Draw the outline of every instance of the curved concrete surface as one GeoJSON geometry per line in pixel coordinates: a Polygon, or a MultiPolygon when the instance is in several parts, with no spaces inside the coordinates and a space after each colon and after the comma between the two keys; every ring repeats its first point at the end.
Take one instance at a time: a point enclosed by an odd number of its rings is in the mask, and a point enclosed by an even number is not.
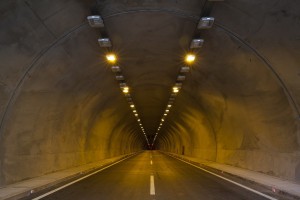
{"type": "Polygon", "coordinates": [[[52,1],[22,0],[2,0],[0,4],[0,138],[0,185],[5,185],[25,179],[123,154],[137,151],[146,147],[146,142],[138,124],[105,59],[106,51],[100,48],[97,41],[100,34],[98,29],[91,28],[85,18],[96,10],[103,16],[106,30],[113,43],[113,50],[118,54],[119,62],[131,91],[132,97],[150,142],[152,141],[165,109],[180,67],[184,65],[183,58],[195,33],[196,27],[200,16],[207,15],[215,17],[216,21],[212,29],[200,31],[200,35],[205,41],[204,45],[197,53],[197,59],[186,79],[155,141],[155,148],[171,152],[218,162],[265,173],[295,181],[300,181],[300,35],[300,4],[297,0],[275,1],[249,1],[239,0],[210,2],[195,0],[174,1],[144,0],[85,1],[75,0],[52,1]]]}

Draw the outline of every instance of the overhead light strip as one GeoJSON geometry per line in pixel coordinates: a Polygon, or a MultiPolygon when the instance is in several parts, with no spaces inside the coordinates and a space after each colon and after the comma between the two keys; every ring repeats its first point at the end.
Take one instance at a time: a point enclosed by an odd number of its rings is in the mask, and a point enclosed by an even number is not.
{"type": "MultiPolygon", "coordinates": [[[[135,106],[132,100],[132,98],[130,94],[130,88],[127,84],[125,78],[123,74],[120,66],[116,65],[117,61],[117,56],[113,53],[109,53],[106,55],[106,59],[111,68],[112,72],[115,73],[115,79],[119,82],[119,86],[122,92],[126,98],[135,117],[137,121],[137,122],[141,129],[146,141],[147,141],[147,145],[150,146],[150,144],[145,131],[138,114],[135,106]]],[[[90,26],[94,28],[100,28],[100,35],[107,35],[107,34],[104,28],[104,22],[100,15],[94,15],[86,17],[90,26]]],[[[99,46],[102,48],[107,48],[108,52],[112,52],[111,47],[112,49],[112,43],[110,38],[106,37],[100,37],[98,40],[99,46]]]]}

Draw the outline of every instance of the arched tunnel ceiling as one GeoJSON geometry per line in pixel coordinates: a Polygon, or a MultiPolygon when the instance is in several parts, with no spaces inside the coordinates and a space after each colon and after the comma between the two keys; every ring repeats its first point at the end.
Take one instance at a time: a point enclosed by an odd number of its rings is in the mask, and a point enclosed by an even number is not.
{"type": "Polygon", "coordinates": [[[113,156],[136,151],[144,147],[145,140],[131,109],[105,59],[107,50],[99,47],[97,40],[100,36],[100,31],[88,25],[86,17],[96,12],[102,16],[107,33],[113,44],[112,50],[118,55],[118,63],[121,67],[131,92],[132,98],[149,139],[152,140],[165,110],[180,68],[185,65],[183,61],[197,30],[197,24],[201,16],[209,15],[215,17],[215,25],[210,29],[201,31],[199,36],[205,40],[203,47],[197,52],[196,63],[191,66],[191,72],[186,75],[186,79],[157,137],[156,148],[241,167],[295,180],[300,180],[299,146],[300,64],[300,3],[294,0],[282,1],[201,1],[195,0],[173,1],[146,0],[82,1],[77,0],[51,1],[23,0],[25,1],[1,1],[0,6],[0,54],[1,58],[0,83],[1,185],[31,177],[113,156]],[[35,166],[23,163],[36,162],[35,166]],[[18,171],[21,162],[24,168],[18,171]]]}

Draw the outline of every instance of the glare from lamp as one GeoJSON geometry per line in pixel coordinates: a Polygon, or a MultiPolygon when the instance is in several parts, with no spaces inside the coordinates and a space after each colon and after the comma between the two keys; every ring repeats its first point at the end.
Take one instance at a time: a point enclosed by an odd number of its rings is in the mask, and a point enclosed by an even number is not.
{"type": "Polygon", "coordinates": [[[173,91],[174,93],[178,93],[179,92],[179,88],[177,87],[173,87],[173,91]]]}
{"type": "Polygon", "coordinates": [[[123,89],[123,93],[125,93],[125,94],[129,93],[129,87],[124,87],[123,89]]]}
{"type": "Polygon", "coordinates": [[[106,58],[109,63],[115,63],[117,59],[115,54],[111,53],[112,54],[108,54],[107,53],[106,58]]]}
{"type": "Polygon", "coordinates": [[[195,55],[193,54],[187,54],[185,58],[186,63],[190,64],[194,62],[195,60],[195,55]]]}

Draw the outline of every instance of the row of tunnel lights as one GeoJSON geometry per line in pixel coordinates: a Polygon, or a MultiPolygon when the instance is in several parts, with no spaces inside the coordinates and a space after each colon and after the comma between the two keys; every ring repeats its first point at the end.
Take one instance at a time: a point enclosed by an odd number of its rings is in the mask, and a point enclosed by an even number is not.
{"type": "Polygon", "coordinates": [[[120,88],[121,90],[127,99],[128,102],[133,113],[136,118],[139,125],[143,133],[146,140],[148,146],[150,146],[150,144],[147,135],[137,112],[135,104],[133,102],[132,98],[130,94],[130,89],[128,85],[126,84],[124,76],[121,74],[121,70],[119,66],[115,65],[117,61],[117,58],[115,54],[114,53],[110,53],[106,55],[106,60],[107,58],[108,63],[112,64],[111,68],[114,73],[115,71],[116,75],[116,80],[121,81],[119,82],[120,88]]]}
{"type": "MultiPolygon", "coordinates": [[[[172,89],[172,92],[170,97],[166,108],[162,117],[161,118],[160,123],[155,134],[155,136],[152,142],[151,146],[153,146],[157,137],[168,114],[169,113],[173,103],[174,103],[175,98],[179,92],[182,86],[182,82],[186,79],[184,73],[188,73],[190,71],[190,67],[194,62],[196,57],[195,54],[190,53],[186,55],[185,60],[186,66],[181,67],[180,71],[175,84],[172,89]]],[[[212,17],[202,17],[198,23],[197,28],[199,30],[204,29],[208,29],[212,27],[214,22],[214,18],[212,17]]],[[[204,42],[204,39],[199,38],[195,38],[194,40],[193,38],[190,44],[190,50],[193,49],[197,49],[202,47],[204,42]]]]}
{"type": "MultiPolygon", "coordinates": [[[[116,78],[119,82],[120,87],[126,98],[132,110],[143,133],[146,140],[148,146],[150,147],[150,144],[147,135],[137,112],[135,105],[132,100],[130,93],[130,89],[127,85],[124,76],[122,75],[120,66],[115,65],[117,62],[117,58],[114,53],[110,53],[106,55],[107,62],[111,64],[111,70],[116,74],[116,78]]],[[[189,66],[184,66],[180,68],[180,71],[175,84],[172,88],[172,92],[168,102],[167,106],[161,119],[153,140],[151,146],[153,146],[160,130],[171,108],[176,96],[179,92],[182,86],[182,82],[186,79],[184,74],[190,71],[190,65],[195,62],[196,55],[192,53],[188,53],[185,58],[185,63],[189,66]]],[[[104,23],[102,18],[98,15],[94,15],[92,16],[88,16],[87,19],[91,27],[102,28],[104,27],[104,23]]],[[[202,17],[198,24],[197,29],[207,29],[211,28],[214,22],[214,17],[202,17]]],[[[197,38],[192,40],[190,45],[190,49],[195,49],[203,47],[204,40],[197,38]]],[[[99,38],[98,41],[100,47],[108,48],[112,47],[112,41],[108,38],[99,38]]]]}

